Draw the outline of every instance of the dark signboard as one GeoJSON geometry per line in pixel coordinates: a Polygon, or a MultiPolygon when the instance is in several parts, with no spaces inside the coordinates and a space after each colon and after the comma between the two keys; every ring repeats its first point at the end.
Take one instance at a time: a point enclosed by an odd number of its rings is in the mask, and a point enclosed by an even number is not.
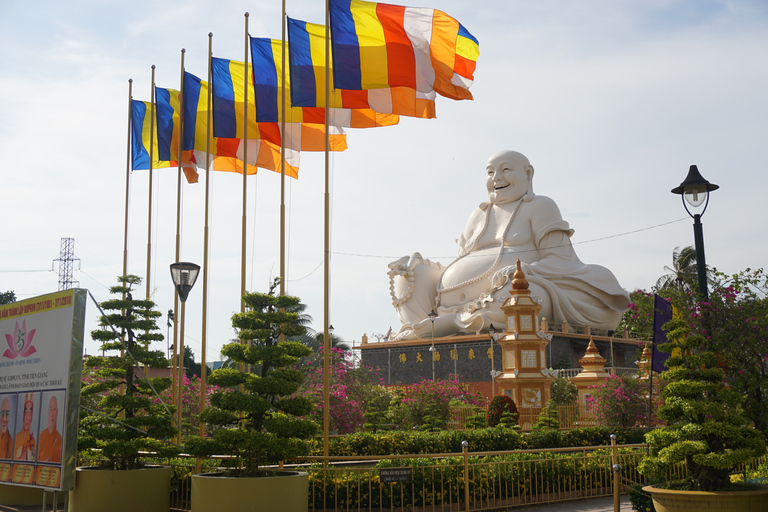
{"type": "Polygon", "coordinates": [[[412,470],[411,466],[406,468],[384,468],[380,469],[380,482],[384,483],[403,482],[408,482],[412,481],[412,470]]]}

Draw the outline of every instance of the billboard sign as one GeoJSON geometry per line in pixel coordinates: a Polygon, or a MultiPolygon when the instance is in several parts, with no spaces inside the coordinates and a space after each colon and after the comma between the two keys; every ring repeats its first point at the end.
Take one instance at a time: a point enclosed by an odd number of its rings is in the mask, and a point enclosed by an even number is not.
{"type": "Polygon", "coordinates": [[[0,483],[43,488],[50,491],[68,491],[74,489],[74,475],[76,463],[77,434],[85,312],[87,290],[72,289],[0,306],[0,483]]]}

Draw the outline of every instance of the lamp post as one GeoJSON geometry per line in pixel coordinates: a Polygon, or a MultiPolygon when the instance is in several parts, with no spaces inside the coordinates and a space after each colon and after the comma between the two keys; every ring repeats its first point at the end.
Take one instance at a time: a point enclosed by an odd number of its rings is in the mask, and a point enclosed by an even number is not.
{"type": "Polygon", "coordinates": [[[709,183],[699,172],[696,165],[691,165],[686,179],[677,187],[672,189],[671,193],[682,195],[683,203],[687,213],[694,219],[694,231],[698,281],[698,291],[701,298],[708,300],[708,291],[706,266],[703,237],[703,228],[700,219],[708,207],[709,192],[719,189],[718,185],[709,183]],[[688,206],[695,208],[703,207],[700,213],[692,213],[688,206]]]}
{"type": "Polygon", "coordinates": [[[431,322],[431,346],[430,350],[432,359],[432,381],[435,382],[435,355],[434,350],[435,352],[434,339],[434,326],[435,318],[437,317],[437,313],[433,309],[428,315],[431,322]]]}
{"type": "Polygon", "coordinates": [[[490,352],[492,367],[490,374],[491,375],[492,391],[492,399],[495,395],[495,376],[496,376],[495,372],[494,349],[493,345],[494,337],[496,333],[496,329],[494,328],[493,324],[490,324],[488,331],[490,338],[491,344],[490,348],[490,352]]]}
{"type": "MultiPolygon", "coordinates": [[[[179,367],[177,380],[178,392],[176,395],[178,400],[176,413],[177,417],[177,424],[179,428],[178,440],[181,441],[181,418],[182,392],[181,383],[183,380],[183,362],[185,319],[185,303],[189,293],[194,285],[200,270],[200,266],[196,264],[188,262],[178,262],[170,265],[170,271],[173,282],[181,303],[180,335],[179,342],[178,359],[177,363],[179,367]]],[[[204,381],[201,381],[201,396],[203,396],[204,390],[204,381]]]]}

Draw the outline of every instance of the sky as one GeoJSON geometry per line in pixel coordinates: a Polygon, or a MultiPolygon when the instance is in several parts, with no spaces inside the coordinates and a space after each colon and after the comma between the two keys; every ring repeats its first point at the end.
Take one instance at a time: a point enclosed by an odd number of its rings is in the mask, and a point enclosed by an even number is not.
{"type": "MultiPolygon", "coordinates": [[[[673,249],[694,244],[692,220],[671,190],[683,181],[693,163],[708,181],[718,185],[702,218],[707,264],[727,273],[765,266],[768,243],[763,198],[768,186],[768,3],[763,0],[540,0],[486,0],[482,2],[434,0],[409,6],[437,7],[460,21],[480,42],[472,101],[436,100],[437,120],[402,119],[396,127],[348,131],[348,150],[330,155],[331,201],[330,320],[338,337],[353,343],[400,326],[389,295],[387,263],[414,252],[447,265],[458,254],[455,242],[470,212],[485,199],[485,161],[494,153],[508,148],[526,154],[535,168],[534,192],[553,198],[575,233],[571,240],[581,261],[609,267],[625,290],[649,289],[672,263],[673,249]]],[[[12,289],[21,300],[56,291],[61,238],[74,238],[78,265],[73,277],[99,302],[110,298],[109,290],[122,270],[125,201],[128,86],[133,79],[133,99],[150,100],[152,64],[157,86],[179,89],[181,48],[185,48],[186,70],[205,78],[208,34],[213,33],[213,56],[243,60],[245,11],[251,36],[280,38],[280,2],[136,0],[128,3],[86,0],[26,2],[0,1],[0,155],[0,206],[4,215],[0,251],[0,292],[12,289]]],[[[210,173],[210,240],[206,361],[218,360],[220,347],[235,336],[230,316],[239,310],[242,192],[242,175],[210,173]]],[[[288,180],[286,199],[288,251],[287,292],[304,301],[318,331],[323,326],[323,259],[324,155],[303,152],[298,180],[288,180]]],[[[267,291],[272,278],[279,276],[279,175],[263,170],[248,178],[246,284],[248,291],[267,291]]],[[[173,308],[173,288],[168,267],[175,261],[176,169],[154,170],[149,291],[163,315],[173,308]]],[[[148,171],[130,173],[128,272],[146,279],[148,243],[148,171]]],[[[181,260],[203,264],[205,179],[183,187],[181,260]]],[[[185,340],[200,361],[203,337],[201,279],[187,300],[185,340]]],[[[287,0],[288,16],[321,24],[325,6],[318,0],[287,0]]],[[[98,309],[89,300],[86,316],[86,352],[98,352],[88,333],[97,327],[98,309]]],[[[166,350],[166,341],[152,347],[166,350]]]]}

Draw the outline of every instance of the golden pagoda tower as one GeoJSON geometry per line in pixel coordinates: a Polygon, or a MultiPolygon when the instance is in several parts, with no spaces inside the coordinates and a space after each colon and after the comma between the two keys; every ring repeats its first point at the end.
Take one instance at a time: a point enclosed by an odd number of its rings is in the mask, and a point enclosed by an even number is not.
{"type": "MultiPolygon", "coordinates": [[[[546,369],[546,355],[545,350],[551,338],[539,329],[539,316],[542,306],[534,300],[529,289],[529,285],[518,259],[509,297],[501,307],[506,317],[504,336],[498,340],[502,350],[502,372],[496,379],[497,389],[511,398],[519,408],[542,408],[550,398],[550,386],[557,372],[546,369]]],[[[521,411],[521,417],[528,415],[521,411]]]]}
{"type": "Polygon", "coordinates": [[[607,360],[601,356],[591,337],[585,356],[578,360],[582,367],[581,372],[570,380],[578,387],[578,401],[580,406],[586,406],[586,396],[591,395],[590,387],[595,386],[601,383],[610,376],[604,369],[605,364],[607,360]]]}

